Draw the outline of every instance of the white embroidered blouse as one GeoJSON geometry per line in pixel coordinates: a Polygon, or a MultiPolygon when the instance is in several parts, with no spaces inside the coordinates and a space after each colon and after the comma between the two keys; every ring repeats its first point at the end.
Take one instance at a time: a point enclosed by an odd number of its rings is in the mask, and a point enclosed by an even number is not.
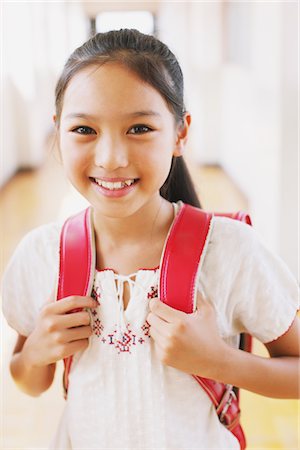
{"type": "MultiPolygon", "coordinates": [[[[75,355],[71,371],[68,397],[60,425],[50,445],[50,449],[126,449],[130,450],[153,449],[167,450],[214,449],[240,449],[235,437],[220,423],[210,400],[192,376],[162,364],[156,355],[146,319],[149,311],[149,300],[157,295],[159,268],[151,269],[142,269],[130,276],[117,275],[111,268],[95,272],[93,295],[99,305],[91,311],[93,331],[89,346],[85,351],[75,355]],[[122,298],[125,281],[130,285],[130,300],[125,311],[122,298]]],[[[215,307],[220,334],[231,345],[237,345],[239,332],[247,331],[265,343],[273,340],[285,333],[296,315],[298,293],[297,284],[284,263],[262,244],[254,229],[248,226],[226,218],[216,217],[213,221],[206,247],[206,252],[200,274],[199,286],[215,307]]],[[[57,277],[60,225],[50,224],[34,229],[20,243],[7,268],[3,281],[3,310],[9,324],[22,335],[28,336],[32,331],[41,308],[53,290],[57,277]]]]}

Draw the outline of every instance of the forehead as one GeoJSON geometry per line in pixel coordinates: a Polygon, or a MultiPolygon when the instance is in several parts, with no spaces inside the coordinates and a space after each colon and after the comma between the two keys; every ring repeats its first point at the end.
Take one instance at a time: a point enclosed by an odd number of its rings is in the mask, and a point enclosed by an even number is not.
{"type": "Polygon", "coordinates": [[[75,74],[68,84],[64,97],[62,112],[62,116],[84,108],[89,112],[97,113],[101,114],[132,113],[132,111],[153,110],[160,114],[172,115],[165,100],[159,92],[149,84],[139,78],[138,75],[119,63],[110,62],[99,66],[92,65],[85,68],[75,74]]]}

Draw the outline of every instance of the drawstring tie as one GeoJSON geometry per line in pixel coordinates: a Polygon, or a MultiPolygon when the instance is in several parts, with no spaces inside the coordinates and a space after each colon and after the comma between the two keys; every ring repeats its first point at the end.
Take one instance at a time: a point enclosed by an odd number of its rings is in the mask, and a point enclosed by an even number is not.
{"type": "Polygon", "coordinates": [[[124,303],[123,299],[124,289],[124,283],[128,281],[129,289],[129,298],[133,297],[132,296],[133,289],[135,284],[135,281],[130,278],[131,277],[135,276],[135,274],[129,275],[128,276],[124,275],[117,275],[116,273],[115,278],[116,276],[117,286],[118,308],[118,331],[119,339],[121,340],[124,334],[127,330],[127,323],[125,315],[124,303]]]}
{"type": "MultiPolygon", "coordinates": [[[[143,285],[136,281],[137,272],[129,275],[121,275],[114,273],[114,278],[116,282],[116,290],[118,305],[118,315],[117,334],[118,338],[122,343],[124,336],[124,334],[128,331],[124,305],[123,294],[124,296],[124,285],[127,281],[129,288],[129,301],[132,300],[134,288],[138,288],[140,292],[135,292],[135,295],[142,295],[143,297],[147,294],[148,290],[143,285]]],[[[152,285],[156,278],[156,274],[154,274],[152,285]]]]}

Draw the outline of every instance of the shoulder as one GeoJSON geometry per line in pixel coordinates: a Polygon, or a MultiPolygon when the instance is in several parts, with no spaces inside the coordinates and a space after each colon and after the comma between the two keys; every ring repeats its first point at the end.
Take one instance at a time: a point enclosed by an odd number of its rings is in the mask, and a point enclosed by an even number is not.
{"type": "Polygon", "coordinates": [[[34,319],[42,306],[49,298],[55,287],[58,272],[59,250],[59,241],[61,225],[52,223],[34,229],[25,235],[16,248],[8,263],[2,278],[1,289],[3,303],[2,304],[4,314],[11,326],[21,334],[28,335],[30,331],[33,327],[34,319]]]}
{"type": "Polygon", "coordinates": [[[56,242],[59,238],[62,225],[58,223],[53,222],[39,226],[33,229],[26,234],[21,240],[17,248],[38,243],[52,243],[56,242]]]}
{"type": "Polygon", "coordinates": [[[57,254],[59,247],[59,242],[61,227],[61,225],[56,223],[52,223],[43,225],[36,228],[27,233],[21,240],[17,246],[8,264],[7,269],[12,265],[17,264],[17,262],[28,261],[32,261],[35,259],[42,259],[45,261],[57,254]]]}
{"type": "Polygon", "coordinates": [[[228,295],[231,290],[239,284],[246,274],[251,272],[251,267],[255,265],[255,259],[259,257],[260,249],[258,252],[259,243],[259,239],[252,227],[237,220],[221,216],[213,216],[202,255],[202,260],[201,271],[199,280],[202,284],[205,284],[208,291],[213,291],[220,301],[224,303],[225,292],[228,295]]]}
{"type": "Polygon", "coordinates": [[[226,266],[228,270],[234,270],[234,266],[238,265],[240,272],[244,269],[250,270],[255,269],[257,275],[258,273],[257,268],[262,273],[267,273],[269,270],[277,272],[280,280],[280,275],[284,275],[288,274],[289,278],[293,278],[289,268],[283,259],[270,248],[267,246],[262,237],[255,228],[243,222],[225,217],[217,216],[213,218],[210,236],[208,236],[210,254],[214,259],[218,254],[218,259],[222,263],[226,262],[226,266]]]}
{"type": "Polygon", "coordinates": [[[257,233],[253,227],[239,220],[234,219],[224,216],[213,216],[212,221],[212,229],[211,238],[216,242],[222,241],[223,243],[227,242],[232,245],[232,244],[237,242],[246,243],[252,242],[253,240],[258,239],[257,233]]]}
{"type": "Polygon", "coordinates": [[[11,282],[11,280],[17,276],[24,276],[30,272],[35,271],[40,272],[48,269],[56,264],[58,253],[59,255],[59,244],[61,225],[54,223],[50,223],[36,228],[27,233],[21,240],[15,249],[6,267],[3,278],[3,284],[5,285],[7,281],[11,282]]]}
{"type": "Polygon", "coordinates": [[[257,255],[258,249],[264,247],[262,240],[253,227],[241,221],[221,216],[213,216],[207,238],[205,259],[209,259],[210,262],[214,264],[224,264],[225,261],[228,270],[233,269],[238,266],[240,267],[241,262],[247,257],[248,261],[257,255]]]}
{"type": "MultiPolygon", "coordinates": [[[[227,247],[234,246],[239,242],[245,246],[250,245],[253,240],[258,239],[258,237],[253,227],[239,220],[226,216],[213,215],[212,218],[207,236],[207,242],[212,246],[226,245],[227,247]]],[[[201,227],[204,220],[205,214],[212,214],[207,211],[193,207],[194,210],[198,210],[199,214],[191,214],[187,217],[194,219],[195,226],[201,227]]],[[[177,213],[182,209],[183,201],[179,201],[174,204],[175,212],[177,213]]],[[[201,228],[198,232],[201,233],[201,228]]]]}
{"type": "Polygon", "coordinates": [[[263,342],[271,341],[286,331],[294,317],[298,306],[298,286],[295,278],[290,271],[287,265],[281,258],[265,245],[255,228],[239,221],[223,217],[214,217],[207,242],[207,248],[199,281],[208,297],[212,299],[220,315],[224,333],[228,335],[243,331],[248,331],[263,342]]]}
{"type": "Polygon", "coordinates": [[[207,238],[207,251],[205,256],[206,262],[209,266],[219,267],[224,277],[228,278],[245,275],[246,277],[251,276],[251,281],[257,284],[262,279],[271,278],[268,280],[275,280],[282,284],[285,280],[292,281],[295,285],[295,280],[284,260],[266,245],[259,233],[251,226],[240,221],[221,216],[217,216],[212,218],[212,224],[211,229],[207,238]]]}

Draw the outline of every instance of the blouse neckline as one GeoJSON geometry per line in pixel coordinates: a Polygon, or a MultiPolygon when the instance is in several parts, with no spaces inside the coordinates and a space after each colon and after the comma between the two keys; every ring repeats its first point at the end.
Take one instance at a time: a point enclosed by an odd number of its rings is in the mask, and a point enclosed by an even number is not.
{"type": "MultiPolygon", "coordinates": [[[[121,277],[125,276],[129,278],[135,276],[140,272],[145,271],[150,271],[154,272],[160,269],[160,265],[159,265],[153,268],[140,268],[135,272],[127,275],[121,274],[118,273],[115,269],[111,268],[107,268],[99,269],[96,267],[95,271],[97,272],[95,273],[99,273],[107,271],[113,272],[114,276],[117,277],[121,277]]],[[[182,203],[181,201],[177,202],[172,202],[173,209],[174,215],[172,223],[170,227],[170,230],[173,224],[175,218],[178,213],[182,203]]]]}
{"type": "MultiPolygon", "coordinates": [[[[136,272],[126,275],[126,277],[130,277],[135,276],[138,272],[145,271],[150,271],[154,272],[158,270],[160,267],[159,265],[153,268],[138,268],[136,272]]],[[[96,268],[96,272],[99,273],[107,271],[113,272],[114,275],[119,276],[124,276],[123,274],[119,274],[116,270],[112,268],[108,268],[100,269],[96,268]]]]}

